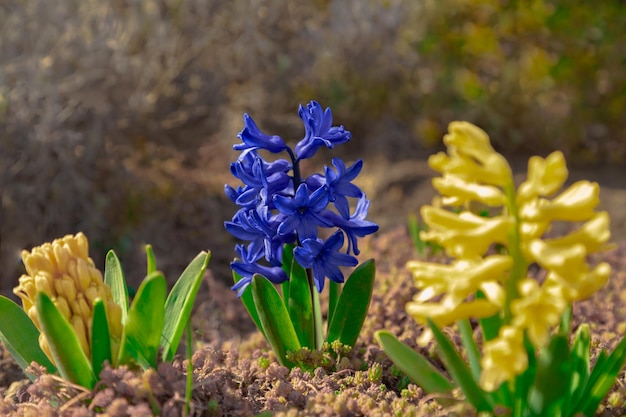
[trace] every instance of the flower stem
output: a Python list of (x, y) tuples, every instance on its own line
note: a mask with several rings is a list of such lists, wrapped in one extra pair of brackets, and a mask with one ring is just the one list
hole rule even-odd
[(311, 298), (311, 304), (313, 313), (312, 322), (313, 329), (314, 345), (316, 349), (320, 349), (322, 345), (323, 341), (323, 335), (322, 322), (321, 309), (320, 305), (319, 296), (315, 284), (312, 269), (308, 268), (310, 269), (306, 269), (307, 276)]
[(520, 232), (520, 219), (516, 199), (516, 193), (513, 181), (504, 188), (506, 199), (506, 207), (509, 215), (513, 220), (513, 227), (510, 229), (508, 243), (508, 251), (513, 260), (513, 265), (511, 269), (509, 278), (505, 281), (506, 297), (506, 301), (504, 307), (504, 324), (509, 323), (511, 319), (512, 315), (510, 308), (513, 300), (519, 298), (518, 282), (526, 276), (528, 265), (526, 260), (522, 252)]

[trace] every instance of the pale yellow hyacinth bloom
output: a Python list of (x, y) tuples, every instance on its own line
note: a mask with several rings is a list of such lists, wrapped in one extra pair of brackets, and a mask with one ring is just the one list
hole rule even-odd
[[(29, 252), (25, 250), (21, 254), (27, 273), (20, 277), (19, 284), (13, 291), (22, 301), (23, 307), (37, 328), (41, 331), (35, 300), (37, 292), (42, 292), (49, 296), (62, 315), (73, 327), (83, 350), (89, 358), (94, 299), (99, 298), (104, 301), (111, 336), (114, 341), (120, 339), (122, 331), (121, 314), (121, 307), (113, 301), (110, 288), (103, 281), (101, 272), (95, 268), (93, 260), (88, 256), (88, 240), (82, 232), (75, 235), (69, 235), (34, 248)], [(54, 362), (45, 336), (40, 334), (39, 341), (42, 348), (49, 358)]]
[(520, 297), (511, 302), (511, 309), (513, 313), (513, 324), (521, 329), (526, 329), (528, 337), (535, 346), (546, 346), (550, 333), (550, 329), (559, 323), (563, 312), (567, 306), (567, 302), (563, 294), (563, 288), (557, 285), (547, 284), (540, 286), (535, 279), (525, 278), (518, 283)]
[[(527, 354), (523, 344), (524, 333), (536, 347), (544, 346), (568, 305), (592, 295), (606, 283), (610, 274), (610, 265), (602, 263), (592, 268), (587, 264), (587, 255), (607, 248), (610, 235), (608, 213), (594, 211), (599, 202), (599, 187), (597, 183), (578, 181), (559, 194), (567, 179), (568, 173), (563, 154), (557, 151), (544, 158), (536, 156), (529, 159), (527, 179), (516, 189), (510, 167), (504, 158), (491, 147), (487, 134), (477, 127), (465, 122), (453, 122), (444, 140), (449, 152), (433, 155), (429, 160), (429, 166), (443, 174), (441, 178), (434, 178), (433, 185), (440, 193), (431, 206), (422, 206), (421, 215), (429, 230), (420, 233), (421, 240), (435, 242), (442, 246), (446, 254), (456, 259), (450, 265), (413, 261), (407, 264), (420, 291), (407, 306), (407, 311), (421, 324), (429, 318), (439, 326), (447, 326), (459, 320), (499, 314), (504, 323), (499, 336), (485, 344), (483, 352), (481, 385), (488, 390), (496, 389), (502, 382), (511, 380), (527, 368)], [(553, 221), (585, 222), (582, 226), (567, 235), (548, 239), (544, 238)], [(536, 262), (547, 271), (547, 278), (541, 283), (526, 276), (528, 266)], [(495, 216), (483, 217), (471, 212), (472, 202), (502, 209)], [(503, 244), (507, 254), (486, 256), (494, 244)], [(427, 329), (420, 338), (420, 343), (427, 343), (432, 334)], [(485, 295), (485, 299), (476, 299), (479, 290)]]
[(491, 146), (488, 135), (483, 130), (468, 122), (452, 122), (449, 126), (449, 133), (444, 136), (444, 143), (448, 149), (448, 154), (441, 152), (429, 157), (429, 165), (437, 171), (454, 175), (466, 181), (495, 185), (506, 185), (507, 180), (511, 177), (511, 170), (509, 164), (503, 156), (495, 152)]
[(528, 366), (528, 358), (526, 350), (523, 343), (524, 337), (523, 329), (516, 326), (504, 326), (500, 328), (498, 337), (486, 342), (483, 348), (483, 355), (481, 359), (481, 365), (483, 369), (480, 380), (480, 384), (486, 391), (495, 391), (503, 382), (512, 380), (516, 376), (524, 371)]
[(424, 205), (421, 209), (421, 215), (425, 223), (429, 226), (429, 230), (420, 234), (421, 238), (425, 241), (432, 241), (441, 245), (449, 256), (464, 258), (474, 258), (483, 256), (487, 249), (494, 243), (507, 243), (509, 231), (512, 225), (511, 218), (503, 216), (497, 216), (490, 218), (482, 217), (468, 211), (464, 211), (458, 214), (444, 209)]

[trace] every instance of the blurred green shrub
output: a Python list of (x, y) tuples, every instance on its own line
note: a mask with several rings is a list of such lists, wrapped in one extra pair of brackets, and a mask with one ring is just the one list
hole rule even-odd
[[(329, 105), (341, 113), (352, 113), (353, 117), (392, 115), (407, 123), (412, 123), (414, 133), (425, 146), (438, 143), (448, 122), (458, 119), (473, 121), (493, 133), (494, 143), (506, 153), (561, 149), (579, 162), (625, 162), (626, 155), (626, 3), (617, 0), (575, 3), (564, 0), (505, 1), (501, 0), (428, 0), (418, 2), (402, 1), (377, 3), (383, 17), (374, 18), (374, 25), (384, 21), (385, 13), (395, 18), (397, 31), (381, 29), (378, 38), (370, 37), (359, 40), (356, 34), (343, 43), (345, 49), (327, 57), (316, 75), (300, 85), (304, 96), (322, 89)], [(384, 9), (401, 9), (402, 16)]]

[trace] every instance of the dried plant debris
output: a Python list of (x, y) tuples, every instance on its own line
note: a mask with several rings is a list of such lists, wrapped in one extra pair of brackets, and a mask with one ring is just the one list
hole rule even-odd
[[(192, 361), (194, 372), (190, 416), (250, 416), (269, 410), (276, 416), (446, 416), (450, 415), (471, 416), (476, 414), (462, 400), (459, 392), (448, 398), (426, 395), (395, 367), (373, 340), (373, 331), (384, 327), (391, 329), (405, 342), (418, 349), (415, 342), (422, 329), (404, 312), (404, 304), (412, 295), (409, 274), (403, 268), (405, 261), (416, 257), (405, 229), (400, 228), (371, 239), (364, 251), (364, 256), (375, 256), (380, 260), (376, 285), (368, 318), (358, 345), (352, 350), (338, 344), (327, 346), (320, 352), (301, 351), (292, 355), (307, 371), (297, 368), (290, 370), (278, 364), (262, 336), (240, 326), (245, 317), (238, 303), (221, 302), (210, 297), (200, 305), (194, 318), (196, 343)], [(95, 389), (91, 391), (70, 384), (55, 376), (44, 374), (41, 368), (34, 366), (29, 370), (39, 376), (34, 383), (27, 381), (3, 349), (2, 384), (0, 402), (0, 415), (54, 417), (59, 416), (182, 416), (185, 403), (186, 360), (179, 356), (172, 364), (162, 363), (157, 369), (145, 372), (133, 371), (124, 366), (117, 369), (105, 368)], [(612, 348), (626, 327), (626, 312), (621, 306), (626, 298), (626, 244), (621, 244), (602, 259), (612, 264), (615, 272), (609, 284), (590, 300), (579, 303), (574, 312), (579, 321), (591, 322), (595, 353), (601, 348)], [(619, 416), (626, 412), (626, 397), (625, 380), (623, 372), (616, 387), (602, 405), (600, 416)], [(220, 282), (210, 283), (211, 294), (226, 294), (227, 289)], [(434, 366), (440, 366), (430, 346), (421, 352), (431, 357)], [(219, 311), (221, 324), (207, 318)], [(229, 336), (218, 336), (224, 330)]]

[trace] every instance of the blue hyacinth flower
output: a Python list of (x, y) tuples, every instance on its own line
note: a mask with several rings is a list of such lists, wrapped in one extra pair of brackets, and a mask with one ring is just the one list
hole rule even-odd
[(323, 290), (326, 277), (338, 283), (343, 283), (344, 279), (343, 274), (339, 268), (341, 266), (355, 266), (359, 261), (353, 256), (339, 252), (344, 243), (344, 237), (342, 231), (337, 231), (325, 241), (319, 238), (313, 239), (307, 239), (302, 241), (302, 245), (294, 248), (294, 257), (299, 264), (306, 268), (312, 269), (316, 287), (319, 292)]

